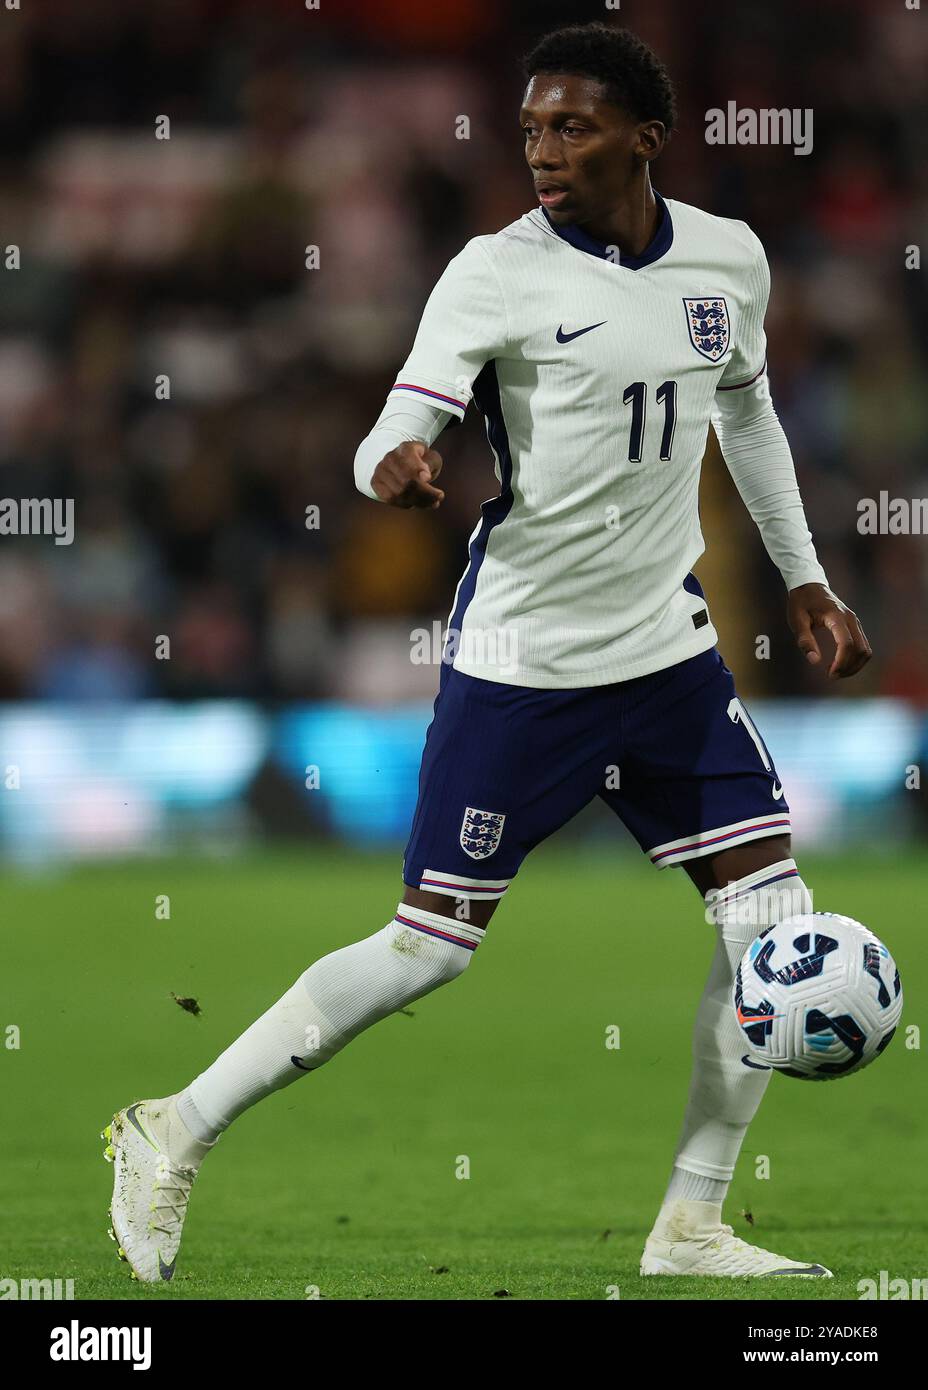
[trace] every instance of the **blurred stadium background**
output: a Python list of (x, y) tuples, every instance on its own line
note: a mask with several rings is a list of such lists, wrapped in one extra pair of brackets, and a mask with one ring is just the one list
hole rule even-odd
[[(43, 537), (0, 536), (0, 854), (24, 866), (66, 857), (233, 848), (279, 837), (375, 846), (402, 845), (438, 668), (411, 662), (411, 631), (445, 619), (480, 501), (496, 489), (481, 423), (474, 417), (446, 445), (447, 500), (438, 518), (380, 509), (353, 491), (352, 460), (407, 352), (425, 297), (446, 262), (470, 236), (498, 229), (533, 205), (517, 124), (518, 56), (540, 31), (566, 21), (602, 17), (631, 26), (658, 49), (679, 87), (681, 124), (653, 179), (664, 194), (749, 222), (765, 242), (775, 279), (768, 327), (773, 395), (790, 438), (812, 528), (833, 587), (859, 612), (877, 655), (862, 677), (833, 687), (801, 662), (785, 624), (785, 594), (713, 446), (705, 462), (701, 507), (709, 552), (699, 566), (727, 658), (775, 756), (793, 806), (798, 846), (847, 847), (873, 836), (886, 847), (925, 836), (924, 798), (906, 788), (906, 769), (928, 757), (928, 656), (925, 537), (858, 535), (858, 499), (926, 494), (928, 310), (922, 273), (905, 269), (904, 250), (927, 224), (925, 27), (896, 0), (628, 1), (618, 13), (578, 0), (323, 0), (317, 12), (297, 0), (34, 0), (0, 16), (0, 244), (20, 248), (20, 268), (3, 267), (0, 309), (0, 496), (75, 498), (76, 536), (70, 547)], [(814, 108), (814, 150), (705, 145), (704, 112), (731, 99), (742, 106)], [(572, 833), (616, 844), (612, 817), (589, 816)], [(170, 400), (156, 400), (155, 378), (170, 376)], [(470, 117), (470, 139), (454, 138), (458, 115)], [(156, 118), (167, 115), (171, 139), (155, 139)], [(770, 637), (770, 659), (756, 658), (757, 636)]]

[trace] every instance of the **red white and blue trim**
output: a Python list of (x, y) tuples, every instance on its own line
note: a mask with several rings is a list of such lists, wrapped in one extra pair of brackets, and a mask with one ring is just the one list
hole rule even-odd
[(707, 921), (719, 925), (732, 920), (753, 926), (758, 932), (771, 923), (792, 915), (812, 910), (811, 894), (804, 883), (794, 860), (789, 858), (765, 866), (706, 894)]
[(439, 407), (456, 415), (459, 419), (463, 419), (467, 405), (467, 401), (441, 391), (411, 381), (397, 381), (389, 393), (410, 394), (417, 397), (424, 397)]
[(647, 851), (650, 861), (661, 868), (682, 863), (690, 859), (698, 858), (761, 838), (790, 833), (790, 818), (786, 811), (765, 816), (756, 817), (708, 830), (656, 846)]
[(441, 872), (427, 868), (423, 872), (418, 885), (420, 889), (454, 897), (494, 900), (502, 898), (509, 886), (511, 879), (479, 879)]
[(752, 384), (765, 374), (767, 363), (766, 357), (761, 367), (750, 379), (743, 382), (732, 385), (720, 385), (716, 388), (717, 392), (730, 391), (744, 389)]
[(711, 899), (714, 904), (733, 901), (737, 897), (768, 888), (785, 881), (800, 878), (799, 871), (793, 859), (786, 859), (763, 867), (740, 879), (732, 881), (720, 888), (710, 890), (706, 900)]
[(476, 949), (483, 937), (483, 930), (466, 924), (456, 922), (416, 908), (411, 908), (404, 904), (395, 914), (394, 923), (402, 927), (409, 928), (423, 934), (455, 945), (472, 952)]

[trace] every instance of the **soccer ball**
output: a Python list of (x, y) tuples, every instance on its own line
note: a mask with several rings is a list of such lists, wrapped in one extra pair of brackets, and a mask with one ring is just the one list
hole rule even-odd
[(737, 1018), (750, 1050), (748, 1059), (799, 1079), (826, 1080), (846, 1075), (871, 1063), (892, 1039), (902, 1011), (903, 999), (899, 973), (886, 946), (864, 925), (842, 914), (817, 912), (792, 916), (766, 929), (747, 948), (737, 970), (733, 1000)]

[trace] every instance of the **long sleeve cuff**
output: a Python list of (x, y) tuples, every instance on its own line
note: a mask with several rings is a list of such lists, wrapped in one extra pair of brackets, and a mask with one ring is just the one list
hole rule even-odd
[(354, 462), (355, 487), (364, 495), (374, 500), (380, 500), (371, 485), (373, 473), (384, 456), (403, 441), (422, 441), (430, 446), (452, 417), (450, 413), (423, 399), (390, 396), (374, 427), (357, 449)]

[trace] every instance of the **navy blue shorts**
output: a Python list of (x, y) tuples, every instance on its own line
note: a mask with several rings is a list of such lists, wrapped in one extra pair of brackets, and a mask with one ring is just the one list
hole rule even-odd
[(656, 673), (615, 684), (573, 690), (546, 690), (489, 682), (446, 667), (426, 739), (420, 773), (418, 802), (404, 863), (404, 883), (451, 896), (501, 898), (528, 852), (598, 796), (617, 814), (656, 866), (675, 865), (762, 837), (790, 833), (789, 810), (774, 765), (718, 651), (712, 649)]

